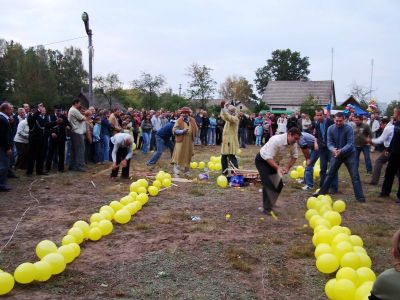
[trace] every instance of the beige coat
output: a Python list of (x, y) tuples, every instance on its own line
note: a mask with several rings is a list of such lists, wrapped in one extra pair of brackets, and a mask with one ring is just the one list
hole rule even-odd
[[(189, 122), (189, 124), (182, 122), (176, 121), (172, 131), (175, 136), (177, 141), (179, 140), (181, 142), (176, 142), (173, 153), (171, 163), (177, 164), (181, 167), (188, 168), (190, 164), (192, 157), (194, 154), (194, 134), (197, 130), (197, 126), (195, 122)], [(188, 129), (187, 133), (183, 135), (176, 135), (176, 130), (180, 129)], [(179, 127), (183, 125), (183, 128)], [(194, 126), (194, 128), (191, 127)]]
[(230, 114), (227, 109), (221, 109), (221, 116), (225, 123), (223, 130), (222, 141), (221, 154), (226, 155), (239, 155), (239, 150), (238, 131), (239, 121), (238, 117)]

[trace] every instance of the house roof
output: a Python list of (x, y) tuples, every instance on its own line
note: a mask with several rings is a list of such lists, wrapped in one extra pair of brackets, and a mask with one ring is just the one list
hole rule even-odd
[(320, 105), (327, 105), (330, 101), (332, 95), (333, 105), (336, 105), (335, 89), (334, 82), (330, 80), (325, 81), (269, 81), (262, 98), (268, 105), (282, 105), (299, 106), (310, 96), (312, 96), (318, 100)]
[(342, 106), (347, 106), (349, 104), (358, 105), (359, 107), (360, 103), (356, 97), (352, 95), (350, 97), (349, 95), (349, 99), (348, 97), (344, 102), (339, 105)]
[[(93, 94), (93, 105), (95, 108), (104, 109), (110, 109), (110, 105), (108, 100), (105, 96), (101, 95)], [(78, 95), (81, 100), (83, 106), (85, 107), (89, 107), (89, 103), (88, 99), (89, 99), (88, 93), (84, 93), (82, 92)], [(125, 108), (119, 101), (119, 100), (114, 97), (111, 97), (112, 101), (111, 106), (111, 108), (116, 108), (121, 110), (125, 110)]]

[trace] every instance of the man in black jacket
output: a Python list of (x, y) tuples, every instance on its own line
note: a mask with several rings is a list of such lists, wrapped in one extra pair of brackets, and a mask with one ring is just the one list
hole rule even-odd
[(64, 172), (65, 149), (66, 135), (67, 126), (71, 127), (70, 126), (67, 117), (61, 113), (61, 108), (57, 104), (54, 108), (54, 114), (49, 116), (50, 120), (49, 127), (50, 131), (49, 148), (46, 163), (46, 172), (50, 172), (52, 164), (53, 161), (57, 162), (59, 172)]
[(31, 112), (28, 117), (29, 133), (29, 141), (28, 160), (28, 164), (27, 175), (30, 176), (32, 175), (35, 164), (36, 162), (36, 175), (47, 175), (43, 172), (43, 168), (45, 153), (44, 155), (45, 147), (45, 130), (49, 123), (47, 117), (41, 114), (44, 108), (42, 104), (39, 104), (38, 107), (33, 107)]
[(13, 111), (13, 107), (9, 102), (5, 102), (0, 105), (0, 192), (3, 192), (11, 190), (11, 188), (7, 186), (7, 176), (11, 157), (12, 153), (12, 128), (10, 124), (9, 119)]
[[(331, 151), (327, 147), (327, 131), (330, 126), (335, 123), (331, 119), (325, 116), (322, 108), (316, 110), (316, 117), (317, 121), (315, 125), (315, 137), (317, 140), (318, 149), (314, 149), (318, 152), (320, 159), (320, 186), (321, 188), (325, 180), (328, 168), (329, 163), (331, 158)], [(337, 173), (333, 180), (330, 188), (332, 193), (337, 193), (338, 189), (338, 178)]]
[(239, 114), (239, 130), (238, 128), (239, 136), (239, 140), (240, 148), (246, 148), (247, 137), (246, 136), (247, 131), (248, 119), (244, 114), (242, 111)]

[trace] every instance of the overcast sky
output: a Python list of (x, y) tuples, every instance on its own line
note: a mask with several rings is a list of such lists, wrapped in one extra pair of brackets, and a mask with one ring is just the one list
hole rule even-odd
[[(153, 75), (162, 74), (167, 78), (167, 86), (177, 93), (181, 83), (184, 92), (189, 80), (186, 75), (188, 66), (194, 62), (213, 68), (212, 75), (219, 85), (227, 76), (236, 75), (245, 76), (252, 84), (255, 77), (255, 70), (264, 65), (274, 49), (288, 48), (310, 58), (310, 80), (329, 80), (331, 75), (331, 48), (334, 47), (334, 59), (333, 78), (335, 82), (337, 102), (342, 102), (345, 98), (354, 82), (369, 89), (371, 70), (371, 59), (374, 59), (373, 94), (379, 101), (386, 102), (400, 98), (400, 61), (399, 57), (400, 31), (400, 0), (329, 1), (241, 0), (167, 0), (97, 1), (59, 0), (0, 0), (1, 15), (0, 22), (0, 38), (18, 41), (25, 47), (46, 44), (86, 35), (80, 13), (85, 11), (89, 13), (95, 51), (94, 62), (94, 74), (118, 73), (126, 87), (144, 71)], [(84, 62), (87, 67), (87, 38), (50, 45), (45, 47), (62, 50), (66, 46), (72, 45), (83, 49)]]

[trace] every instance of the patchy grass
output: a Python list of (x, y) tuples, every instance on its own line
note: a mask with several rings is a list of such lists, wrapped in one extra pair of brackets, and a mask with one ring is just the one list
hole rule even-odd
[(253, 267), (251, 266), (258, 262), (258, 259), (257, 259), (253, 257), (243, 249), (235, 247), (230, 247), (226, 250), (225, 255), (228, 261), (234, 269), (244, 272), (248, 273), (252, 271)]
[(289, 258), (299, 259), (306, 258), (310, 258), (314, 257), (314, 248), (312, 244), (310, 243), (306, 244), (302, 244), (298, 245), (296, 244), (292, 244), (288, 249), (286, 253), (286, 256)]
[(135, 229), (140, 230), (149, 230), (153, 228), (154, 227), (150, 224), (142, 223), (143, 222), (139, 222), (135, 225)]

